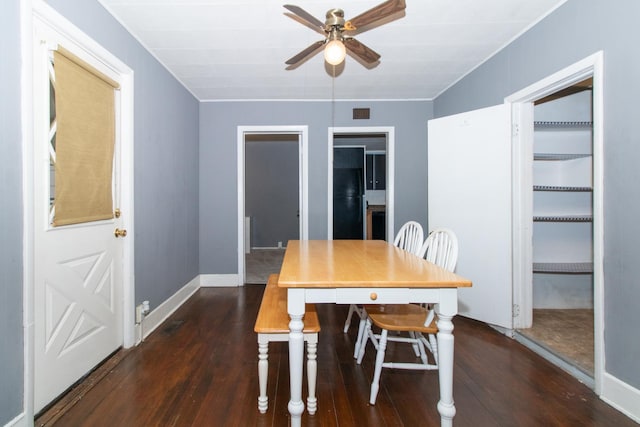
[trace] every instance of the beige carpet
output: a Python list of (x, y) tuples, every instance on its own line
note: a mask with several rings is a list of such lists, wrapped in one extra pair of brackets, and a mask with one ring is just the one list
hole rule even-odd
[(250, 253), (245, 255), (245, 269), (246, 273), (245, 280), (245, 284), (266, 284), (269, 275), (275, 273), (279, 273), (283, 260), (285, 249), (252, 249)]
[(594, 322), (592, 309), (533, 309), (533, 328), (519, 330), (520, 333), (551, 351), (559, 357), (571, 363), (593, 377), (594, 370)]

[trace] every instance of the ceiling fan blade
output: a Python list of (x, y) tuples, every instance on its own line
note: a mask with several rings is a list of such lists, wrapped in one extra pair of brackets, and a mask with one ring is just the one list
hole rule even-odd
[(285, 62), (288, 65), (292, 66), (314, 55), (320, 51), (325, 43), (325, 39), (314, 43), (303, 50)]
[(345, 30), (350, 31), (354, 31), (358, 29), (372, 24), (405, 10), (406, 7), (405, 0), (389, 0), (351, 19), (345, 23)]
[(345, 38), (344, 42), (346, 49), (358, 58), (368, 64), (376, 63), (380, 59), (380, 55), (355, 39), (351, 38)]
[(322, 22), (306, 11), (298, 6), (288, 4), (283, 6), (288, 10), (294, 14), (285, 14), (288, 16), (307, 26), (317, 32), (321, 34), (325, 35), (324, 27), (324, 23)]

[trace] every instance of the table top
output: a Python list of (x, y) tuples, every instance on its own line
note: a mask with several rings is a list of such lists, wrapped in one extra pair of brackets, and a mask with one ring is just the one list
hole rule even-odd
[(292, 240), (288, 242), (277, 286), (288, 288), (334, 288), (338, 287), (353, 288), (452, 288), (473, 286), (471, 281), (448, 271), (382, 240)]

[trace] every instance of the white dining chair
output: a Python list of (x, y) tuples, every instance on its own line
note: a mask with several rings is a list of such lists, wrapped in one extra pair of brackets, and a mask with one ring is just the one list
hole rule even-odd
[[(437, 318), (433, 306), (424, 306), (413, 304), (389, 304), (385, 305), (365, 305), (362, 310), (366, 317), (363, 334), (357, 356), (357, 363), (360, 364), (364, 355), (367, 342), (370, 340), (377, 351), (374, 373), (370, 394), (370, 404), (375, 404), (379, 388), (379, 384), (382, 368), (387, 368), (421, 370), (433, 370), (438, 369), (437, 326)], [(456, 236), (450, 229), (440, 228), (431, 232), (421, 248), (420, 253), (427, 260), (449, 271), (454, 271), (457, 262), (458, 252), (458, 244)], [(405, 362), (384, 362), (387, 342), (398, 342), (409, 343), (413, 345), (420, 362), (409, 363)], [(389, 331), (409, 333), (409, 336), (395, 335), (389, 335)], [(380, 328), (381, 333), (373, 333), (372, 326)], [(425, 349), (429, 351), (433, 357), (430, 361)]]
[[(424, 234), (421, 224), (415, 221), (408, 221), (399, 230), (394, 239), (394, 245), (402, 249), (417, 255), (421, 256)], [(359, 327), (353, 357), (357, 358), (358, 354), (364, 334), (364, 327), (367, 316), (362, 307), (355, 304), (350, 304), (349, 311), (344, 325), (343, 332), (347, 333), (351, 323), (353, 314), (356, 313), (359, 318)]]
[(423, 244), (424, 234), (422, 226), (417, 221), (409, 221), (404, 224), (396, 235), (394, 241), (394, 245), (398, 247), (414, 254), (419, 255)]

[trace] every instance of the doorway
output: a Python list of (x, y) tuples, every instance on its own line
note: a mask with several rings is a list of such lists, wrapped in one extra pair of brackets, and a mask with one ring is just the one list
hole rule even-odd
[(270, 274), (279, 272), (288, 240), (299, 240), (299, 162), (298, 134), (246, 134), (245, 139), (245, 284), (265, 284)]
[[(358, 222), (362, 228), (357, 237), (350, 237), (367, 239), (376, 238), (393, 241), (394, 233), (394, 152), (395, 140), (393, 127), (344, 127), (342, 128), (329, 128), (328, 143), (328, 200), (327, 229), (328, 239), (338, 238), (334, 235), (335, 226), (342, 222), (344, 216), (340, 214), (340, 219), (334, 217), (336, 213), (336, 208), (344, 205), (344, 202), (336, 206), (336, 196), (338, 201), (345, 200), (343, 191), (336, 191), (334, 179), (343, 179), (346, 170), (355, 168), (344, 168), (344, 159), (338, 161), (341, 162), (337, 175), (334, 155), (336, 148), (340, 152), (358, 150), (364, 154), (362, 165), (362, 183), (364, 195), (362, 203), (356, 208), (362, 219)], [(378, 180), (373, 174), (377, 167)], [(359, 164), (356, 169), (361, 169)]]
[(533, 211), (532, 237), (533, 255), (532, 280), (532, 327), (517, 330), (521, 337), (541, 346), (582, 374), (592, 379), (594, 374), (593, 293), (593, 230), (592, 226), (593, 204), (593, 144), (592, 91), (593, 79), (590, 77), (534, 102)]
[(270, 273), (277, 273), (280, 268), (288, 239), (308, 239), (307, 152), (307, 126), (290, 126), (246, 127), (238, 127), (238, 259), (239, 285), (252, 283), (265, 284)]
[(518, 131), (514, 139), (514, 187), (520, 196), (514, 203), (514, 248), (523, 248), (514, 254), (514, 334), (516, 339), (573, 375), (599, 393), (602, 382), (603, 364), (603, 226), (602, 53), (597, 53), (507, 98), (512, 103), (513, 119)]

